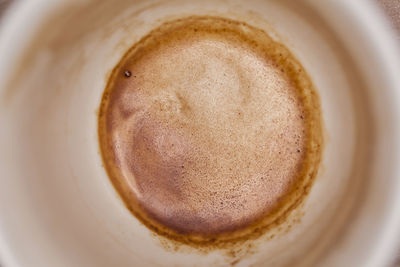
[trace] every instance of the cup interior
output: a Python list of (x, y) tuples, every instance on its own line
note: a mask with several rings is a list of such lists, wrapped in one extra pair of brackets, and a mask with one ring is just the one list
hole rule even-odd
[[(1, 120), (6, 127), (1, 132), (1, 177), (7, 177), (6, 186), (0, 189), (1, 208), (2, 212), (1, 231), (19, 266), (120, 266), (191, 265), (194, 261), (199, 265), (224, 265), (236, 263), (240, 265), (296, 266), (338, 266), (349, 263), (359, 267), (379, 242), (378, 236), (390, 211), (387, 203), (391, 203), (398, 183), (394, 174), (394, 164), (397, 128), (393, 124), (397, 119), (398, 113), (388, 80), (374, 47), (365, 42), (366, 34), (356, 40), (348, 41), (351, 35), (357, 36), (360, 25), (345, 16), (341, 22), (333, 22), (330, 13), (352, 15), (351, 10), (341, 1), (324, 6), (310, 1), (272, 1), (250, 0), (245, 2), (220, 0), (190, 1), (59, 1), (47, 6), (43, 0), (36, 12), (42, 12), (30, 34), (20, 34), (25, 46), (15, 51), (9, 75), (1, 83)], [(100, 155), (97, 131), (97, 114), (102, 94), (112, 70), (128, 49), (150, 31), (165, 22), (192, 15), (213, 15), (241, 21), (262, 29), (289, 48), (302, 64), (313, 81), (321, 102), (325, 141), (321, 166), (318, 176), (304, 205), (295, 210), (282, 227), (232, 253), (216, 250), (205, 254), (191, 248), (174, 244), (156, 235), (138, 221), (125, 207), (107, 176)], [(370, 65), (366, 67), (364, 55), (370, 55)], [(365, 236), (367, 230), (371, 235)]]

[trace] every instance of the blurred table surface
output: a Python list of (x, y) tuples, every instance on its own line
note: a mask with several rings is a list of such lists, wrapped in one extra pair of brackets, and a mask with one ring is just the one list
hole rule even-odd
[[(389, 18), (393, 27), (397, 30), (398, 34), (397, 36), (399, 41), (400, 41), (400, 0), (376, 0), (381, 7)], [(17, 0), (0, 0), (0, 18), (2, 17), (1, 16), (12, 1), (19, 1)], [(398, 267), (400, 267), (400, 253), (399, 251), (398, 255), (394, 255), (393, 266)], [(0, 267), (2, 267), (1, 265), (0, 263)]]

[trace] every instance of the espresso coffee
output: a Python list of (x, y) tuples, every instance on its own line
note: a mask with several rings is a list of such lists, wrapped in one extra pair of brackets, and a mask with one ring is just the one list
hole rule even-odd
[(263, 31), (241, 22), (215, 17), (191, 17), (166, 23), (151, 32), (132, 47), (114, 69), (102, 99), (99, 117), (99, 138), (104, 165), (113, 184), (127, 206), (137, 218), (150, 228), (166, 237), (191, 243), (225, 242), (259, 233), (281, 220), (301, 202), (309, 190), (318, 169), (322, 142), (319, 100), (304, 69), (286, 47), (276, 42)]

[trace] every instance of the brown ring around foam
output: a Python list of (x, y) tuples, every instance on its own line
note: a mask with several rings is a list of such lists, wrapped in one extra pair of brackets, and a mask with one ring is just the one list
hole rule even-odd
[[(304, 200), (316, 175), (321, 157), (322, 139), (319, 101), (310, 79), (300, 64), (285, 46), (275, 42), (264, 32), (244, 23), (216, 17), (189, 17), (164, 24), (147, 35), (130, 49), (113, 71), (102, 99), (99, 115), (99, 138), (104, 164), (113, 184), (129, 209), (135, 216), (153, 231), (177, 241), (201, 246), (226, 244), (257, 237), (284, 220), (289, 213)], [(164, 89), (180, 79), (168, 80), (169, 76), (162, 78), (163, 71), (179, 72), (179, 65), (172, 69), (162, 67), (169, 61), (153, 61), (163, 58), (167, 60), (185, 50), (184, 57), (193, 52), (193, 57), (187, 56), (191, 61), (201, 57), (200, 50), (219, 51), (221, 55), (226, 51), (245, 51), (239, 54), (241, 62), (258, 63), (260, 58), (265, 58), (266, 66), (261, 66), (266, 74), (276, 75), (283, 87), (276, 86), (271, 88), (292, 88), (289, 95), (293, 105), (281, 105), (292, 109), (299, 120), (294, 120), (292, 115), (278, 116), (276, 125), (283, 127), (279, 133), (286, 134), (282, 130), (299, 121), (298, 127), (293, 128), (295, 134), (303, 133), (293, 151), (278, 151), (270, 157), (295, 158), (300, 165), (277, 201), (264, 210), (252, 203), (256, 215), (251, 214), (243, 219), (240, 212), (245, 213), (248, 209), (235, 207), (243, 203), (243, 198), (237, 197), (239, 201), (219, 204), (221, 209), (214, 212), (212, 208), (221, 197), (213, 199), (210, 192), (196, 199), (185, 192), (192, 188), (196, 191), (199, 185), (192, 185), (195, 175), (202, 177), (212, 177), (206, 174), (200, 175), (203, 170), (215, 170), (220, 164), (219, 159), (228, 160), (247, 147), (257, 148), (246, 139), (241, 145), (241, 132), (235, 136), (237, 127), (224, 127), (235, 130), (230, 134), (235, 137), (231, 152), (223, 141), (227, 133), (213, 129), (220, 124), (214, 122), (207, 124), (202, 122), (214, 117), (223, 123), (238, 122), (241, 116), (247, 116), (240, 125), (244, 130), (250, 123), (263, 122), (263, 118), (258, 121), (253, 118), (264, 113), (251, 110), (239, 110), (231, 103), (226, 103), (229, 112), (233, 110), (236, 117), (226, 119), (227, 112), (219, 112), (214, 116), (199, 116), (195, 109), (206, 105), (196, 105), (184, 90)], [(195, 211), (191, 213), (186, 210), (179, 215), (166, 216), (159, 210), (160, 203), (179, 203), (180, 198), (190, 200)], [(204, 223), (204, 218), (189, 219), (196, 211), (196, 202), (207, 198), (206, 205), (211, 212), (210, 221)], [(250, 171), (260, 167), (257, 157), (250, 157), (244, 151), (239, 159), (245, 159)], [(225, 211), (236, 210), (236, 221), (223, 218), (219, 221), (214, 219), (221, 210)], [(213, 73), (200, 73), (197, 63), (192, 69), (189, 63), (187, 73), (199, 73), (197, 78), (212, 77)], [(241, 69), (223, 81), (227, 88), (236, 77), (247, 70)], [(243, 173), (244, 168), (238, 160), (229, 165), (238, 168), (226, 173)], [(243, 181), (253, 180), (255, 176), (238, 181), (240, 191), (247, 187), (257, 190), (258, 186), (245, 185)], [(184, 187), (174, 178), (187, 177), (182, 174), (191, 169)], [(280, 174), (279, 165), (277, 170), (261, 172), (260, 180), (271, 174)], [(209, 132), (218, 133), (222, 138), (203, 138)], [(246, 92), (240, 92), (239, 101), (245, 106)], [(290, 138), (282, 146), (290, 150), (292, 144)], [(124, 155), (133, 155), (134, 159), (125, 161)], [(215, 186), (221, 190), (233, 183)], [(286, 96), (276, 91), (279, 100)], [(219, 49), (221, 40), (228, 44)], [(231, 62), (222, 66), (235, 66), (235, 62)], [(292, 123), (284, 122), (287, 117), (292, 118)], [(260, 136), (251, 132), (255, 141)], [(178, 60), (171, 60), (171, 64), (179, 64)], [(194, 81), (184, 76), (182, 81)], [(222, 59), (227, 60), (235, 56), (230, 55)], [(127, 69), (130, 73), (129, 78), (124, 74)], [(263, 196), (261, 190), (255, 200)], [(223, 101), (211, 92), (213, 98)], [(258, 155), (267, 155), (262, 149)], [(160, 198), (156, 202), (150, 195)], [(241, 45), (250, 51), (240, 50)], [(275, 138), (275, 143), (285, 138)], [(294, 169), (297, 165), (293, 163), (289, 167)], [(280, 114), (273, 110), (268, 114)], [(215, 127), (203, 131), (209, 125)], [(236, 196), (227, 192), (227, 197)], [(213, 184), (206, 181), (208, 188)], [(164, 84), (156, 84), (160, 79)], [(215, 178), (220, 173), (212, 173)], [(223, 153), (218, 154), (221, 149), (225, 149)], [(170, 51), (163, 54), (158, 51)], [(228, 152), (234, 154), (225, 157)], [(276, 184), (277, 178), (271, 178)], [(208, 106), (210, 111), (215, 106)], [(187, 128), (192, 130), (188, 135)], [(201, 95), (194, 99), (202, 99)]]

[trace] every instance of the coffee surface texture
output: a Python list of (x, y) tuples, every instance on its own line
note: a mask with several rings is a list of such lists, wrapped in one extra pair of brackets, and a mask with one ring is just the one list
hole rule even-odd
[(102, 158), (109, 177), (128, 209), (142, 222), (151, 229), (169, 238), (195, 244), (224, 243), (261, 233), (281, 221), (302, 201), (309, 191), (317, 172), (322, 150), (322, 135), (319, 99), (307, 74), (299, 62), (285, 46), (275, 41), (266, 32), (241, 22), (217, 17), (189, 17), (165, 23), (144, 37), (127, 52), (112, 72), (100, 106), (98, 129)]

